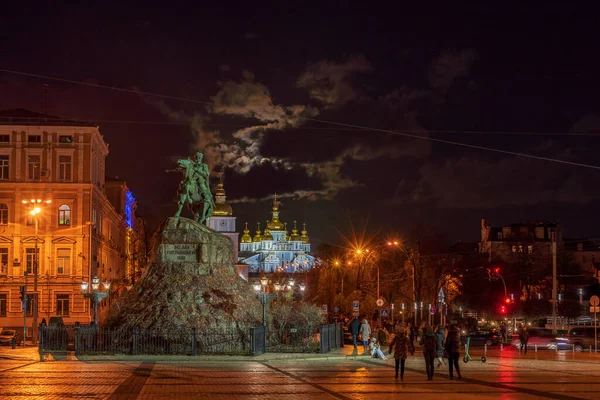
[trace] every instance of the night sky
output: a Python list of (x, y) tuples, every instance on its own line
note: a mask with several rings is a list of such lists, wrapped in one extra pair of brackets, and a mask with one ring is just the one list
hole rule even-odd
[[(215, 177), (224, 171), (226, 188), (241, 230), (246, 219), (254, 226), (270, 217), (269, 195), (282, 193), (281, 217), (285, 221), (306, 221), (313, 242), (334, 241), (353, 224), (359, 228), (368, 219), (369, 230), (396, 231), (408, 237), (417, 225), (445, 232), (450, 241), (478, 239), (482, 216), (495, 225), (531, 220), (559, 220), (566, 237), (599, 237), (600, 170), (406, 137), (377, 130), (408, 132), (422, 136), (596, 166), (600, 165), (600, 62), (596, 13), (543, 2), (544, 7), (494, 8), (488, 6), (442, 7), (430, 2), (422, 10), (399, 3), (386, 7), (363, 2), (329, 2), (228, 3), (224, 4), (178, 3), (107, 5), (14, 4), (0, 12), (0, 69), (8, 70), (195, 100), (187, 101), (117, 91), (0, 71), (0, 109), (24, 108), (44, 113), (43, 85), (48, 84), (47, 114), (96, 121), (110, 147), (106, 173), (128, 180), (144, 216), (158, 222), (175, 211), (174, 198), (179, 175), (163, 172), (198, 148), (204, 149)], [(367, 130), (323, 123), (318, 120), (371, 128)]]

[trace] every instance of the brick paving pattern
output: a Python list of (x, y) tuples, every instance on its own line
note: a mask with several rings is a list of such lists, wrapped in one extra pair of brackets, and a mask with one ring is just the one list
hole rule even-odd
[(543, 354), (526, 357), (490, 357), (487, 363), (475, 361), (461, 365), (465, 379), (449, 381), (447, 368), (438, 369), (433, 381), (427, 381), (422, 356), (409, 357), (404, 382), (394, 381), (393, 360), (360, 359), (273, 361), (207, 361), (191, 358), (187, 361), (153, 360), (125, 361), (64, 361), (40, 362), (29, 359), (9, 359), (0, 357), (0, 400), (39, 399), (208, 399), (213, 400), (258, 399), (262, 400), (289, 399), (354, 399), (358, 400), (389, 399), (457, 398), (462, 400), (499, 398), (508, 399), (556, 399), (560, 400), (583, 399), (600, 399), (600, 358), (582, 354)]

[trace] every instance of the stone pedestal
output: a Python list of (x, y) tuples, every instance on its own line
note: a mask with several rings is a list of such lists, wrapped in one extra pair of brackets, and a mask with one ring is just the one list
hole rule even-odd
[(230, 327), (242, 328), (259, 325), (261, 306), (248, 282), (239, 277), (234, 267), (233, 246), (231, 239), (203, 225), (186, 218), (172, 218), (166, 220), (153, 239), (151, 264), (147, 266), (142, 277), (133, 288), (115, 301), (105, 325), (123, 328), (131, 328), (136, 327), (146, 329), (218, 328)]

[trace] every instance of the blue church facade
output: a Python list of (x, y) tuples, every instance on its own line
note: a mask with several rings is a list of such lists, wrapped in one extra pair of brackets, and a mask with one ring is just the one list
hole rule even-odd
[(240, 248), (238, 262), (249, 265), (249, 272), (260, 272), (271, 273), (279, 271), (288, 273), (303, 272), (310, 270), (316, 263), (315, 257), (310, 254), (310, 240), (304, 223), (303, 229), (300, 233), (294, 220), (291, 235), (287, 232), (287, 223), (282, 223), (279, 218), (279, 204), (275, 195), (272, 211), (272, 218), (267, 222), (265, 230), (261, 231), (259, 222), (255, 235), (251, 237), (247, 222), (240, 242)]

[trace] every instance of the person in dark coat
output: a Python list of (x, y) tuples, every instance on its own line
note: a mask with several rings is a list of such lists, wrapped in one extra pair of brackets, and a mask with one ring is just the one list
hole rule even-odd
[(407, 357), (408, 351), (408, 340), (405, 328), (401, 326), (396, 330), (396, 335), (390, 344), (389, 353), (394, 352), (395, 366), (395, 379), (398, 380), (398, 373), (400, 368), (400, 378), (402, 381), (405, 369), (405, 362)]
[(437, 332), (435, 334), (437, 345), (437, 352), (436, 356), (438, 361), (437, 368), (441, 367), (442, 363), (445, 365), (446, 363), (443, 357), (444, 350), (444, 346), (445, 330), (443, 325), (439, 325), (438, 328)]
[(450, 326), (447, 338), (446, 337), (445, 349), (448, 355), (449, 374), (450, 380), (453, 380), (453, 365), (456, 370), (457, 376), (458, 374), (458, 379), (462, 379), (459, 366), (460, 351), (461, 345), (460, 332), (458, 328), (454, 325), (450, 325)]
[(353, 339), (354, 348), (358, 347), (357, 346), (357, 337), (359, 332), (360, 326), (360, 322), (358, 319), (358, 317), (354, 317), (354, 318), (350, 324), (350, 329)]
[(524, 328), (519, 332), (520, 350), (521, 355), (522, 354), (526, 354), (527, 352), (528, 343), (529, 337), (529, 332), (528, 332), (526, 327), (522, 327)]
[(422, 347), (426, 366), (426, 371), (428, 376), (428, 380), (432, 380), (434, 373), (434, 361), (436, 357), (437, 353), (437, 342), (432, 327), (428, 326), (425, 331), (419, 343)]

